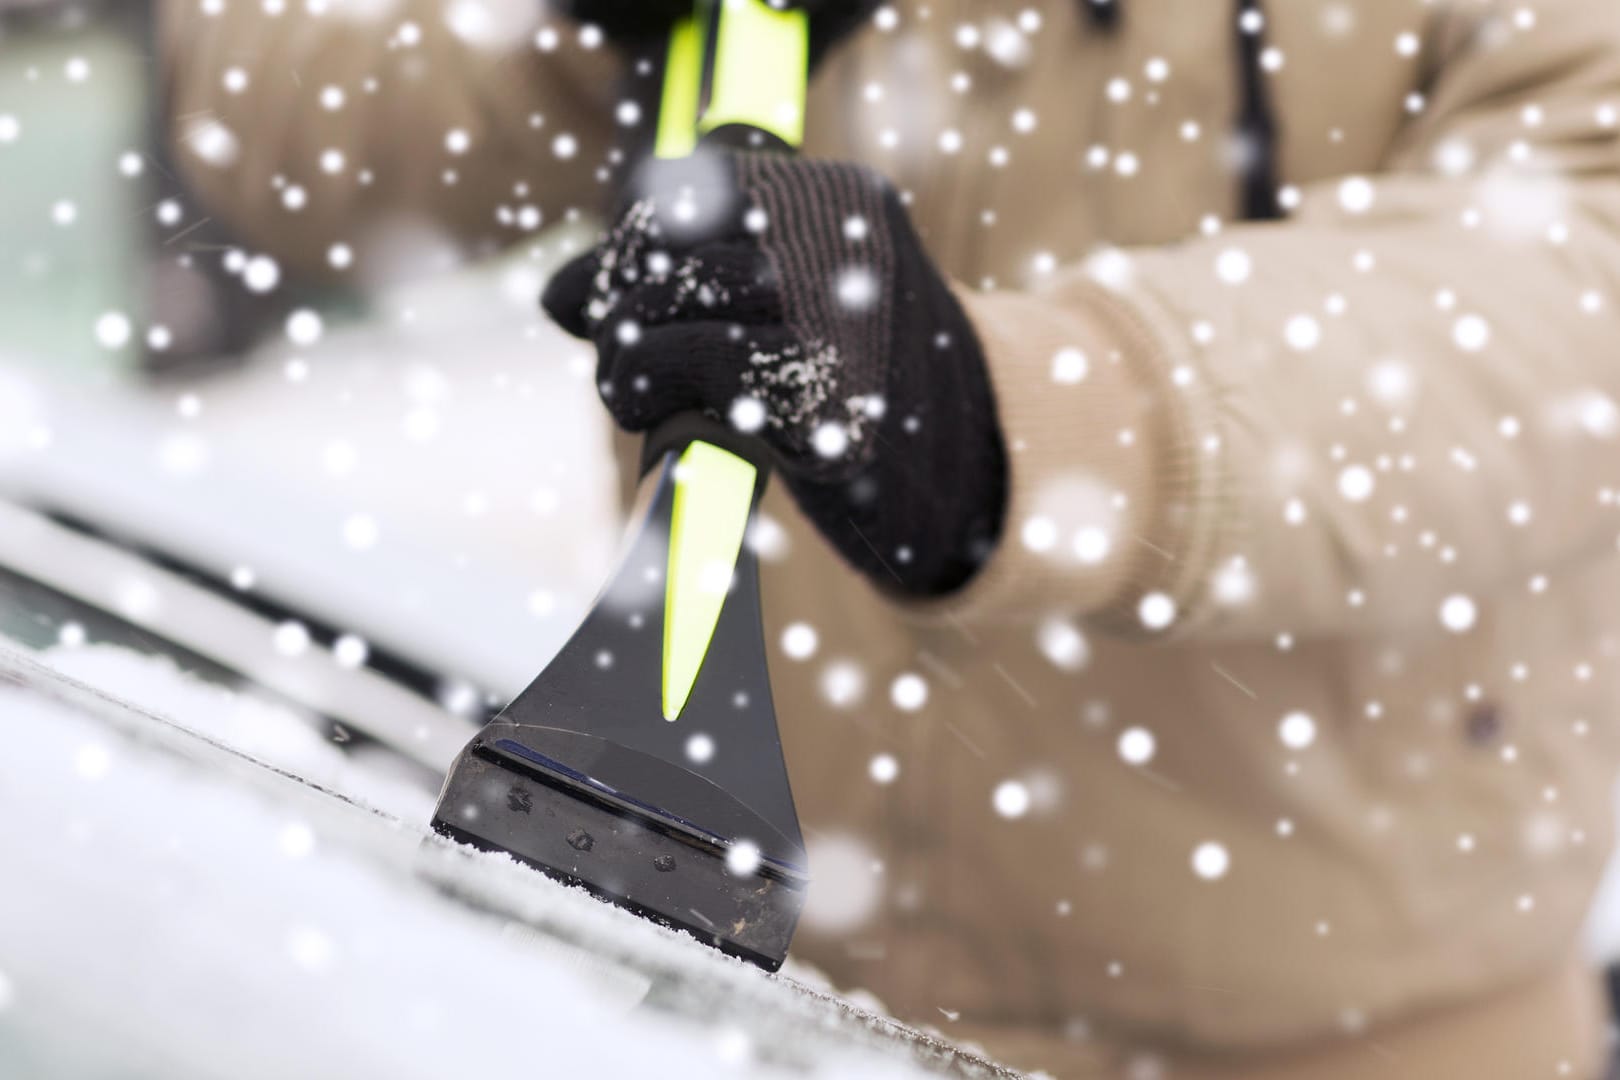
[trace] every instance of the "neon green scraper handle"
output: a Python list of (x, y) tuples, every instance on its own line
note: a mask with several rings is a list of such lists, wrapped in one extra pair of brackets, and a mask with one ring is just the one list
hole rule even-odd
[[(795, 149), (802, 143), (808, 62), (808, 25), (804, 12), (774, 10), (762, 0), (699, 0), (695, 14), (677, 24), (669, 40), (655, 149), (657, 157), (681, 157), (694, 152), (700, 139), (721, 129), (751, 129), (768, 134), (778, 144)], [(662, 715), (673, 722), (683, 710), (705, 660), (724, 605), (764, 476), (749, 459), (703, 440), (687, 444), (675, 466), (675, 490), (666, 581), (662, 675)]]
[[(698, 0), (694, 14), (675, 25), (668, 46), (655, 149), (657, 157), (674, 158), (690, 155), (702, 136), (725, 126), (737, 125), (764, 131), (789, 148), (798, 149), (803, 139), (809, 38), (807, 16), (800, 10), (776, 10), (762, 0)], [(713, 49), (704, 49), (712, 39)]]

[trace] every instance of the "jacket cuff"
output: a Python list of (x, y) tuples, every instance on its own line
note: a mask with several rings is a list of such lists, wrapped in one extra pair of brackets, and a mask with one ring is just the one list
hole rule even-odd
[[(926, 621), (1023, 621), (1078, 614), (1102, 632), (1163, 637), (1184, 629), (1203, 614), (1205, 587), (1226, 530), (1214, 396), (1188, 355), (1188, 337), (1146, 297), (1111, 289), (1078, 276), (1050, 294), (956, 292), (979, 337), (989, 370), (1008, 458), (1008, 500), (1001, 541), (975, 577), (948, 596), (906, 604), (912, 615)], [(1152, 594), (1152, 613), (1174, 612), (1169, 624), (1143, 619), (1143, 600)]]

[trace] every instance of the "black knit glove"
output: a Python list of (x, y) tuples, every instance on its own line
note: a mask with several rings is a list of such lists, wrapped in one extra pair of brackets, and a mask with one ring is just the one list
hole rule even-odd
[(746, 152), (705, 154), (678, 162), (652, 162), (604, 241), (557, 272), (542, 302), (564, 329), (597, 345), (599, 391), (616, 421), (628, 431), (646, 431), (674, 414), (696, 409), (764, 439), (804, 513), (845, 557), (880, 585), (913, 594), (943, 594), (968, 580), (999, 536), (1005, 500), (1005, 455), (982, 351), (964, 312), (923, 248), (894, 189), (874, 171), (853, 165)]
[[(694, 0), (561, 0), (561, 9), (572, 18), (599, 26), (611, 41), (634, 47), (651, 40), (662, 40), (676, 19), (693, 14)], [(833, 44), (853, 30), (877, 9), (884, 0), (771, 0), (772, 7), (805, 9), (810, 17), (810, 54), (812, 63), (818, 61)]]

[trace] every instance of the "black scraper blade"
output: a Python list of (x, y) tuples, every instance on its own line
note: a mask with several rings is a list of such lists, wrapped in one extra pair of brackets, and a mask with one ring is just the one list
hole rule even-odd
[[(646, 516), (621, 565), (578, 630), (546, 669), (461, 752), (449, 772), (432, 820), (436, 832), (483, 849), (504, 851), (558, 879), (584, 886), (596, 895), (772, 971), (782, 965), (809, 884), (805, 854), (781, 750), (768, 679), (755, 554), (743, 543), (704, 661), (675, 720), (666, 720), (661, 702), (666, 588), (679, 452), (662, 458)], [(761, 470), (753, 494), (755, 504), (765, 479)]]

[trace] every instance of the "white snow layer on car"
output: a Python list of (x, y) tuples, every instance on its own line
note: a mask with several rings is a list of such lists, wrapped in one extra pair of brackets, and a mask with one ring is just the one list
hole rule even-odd
[(357, 756), (326, 738), (311, 719), (291, 708), (246, 690), (233, 690), (192, 676), (167, 657), (148, 655), (109, 645), (52, 648), (42, 655), (48, 665), (60, 672), (300, 778), (409, 821), (428, 821), (433, 810), (433, 793), (416, 780), (401, 777), (398, 760), (381, 749)]
[[(58, 676), (14, 652), (0, 651), (0, 814), (9, 824), (0, 833), (0, 1075), (105, 1076), (130, 1078), (582, 1075), (903, 1077), (918, 1075), (910, 1057), (877, 1044), (921, 1038), (784, 979), (774, 978), (544, 879), (507, 859), (424, 839), (425, 810), (402, 822), (250, 760), (222, 744), (342, 787), (348, 764), (295, 716), (196, 682), (159, 660), (92, 649), (70, 659), (57, 650), (51, 662), (132, 689), (161, 719)], [(188, 736), (170, 718), (209, 735), (211, 742)]]

